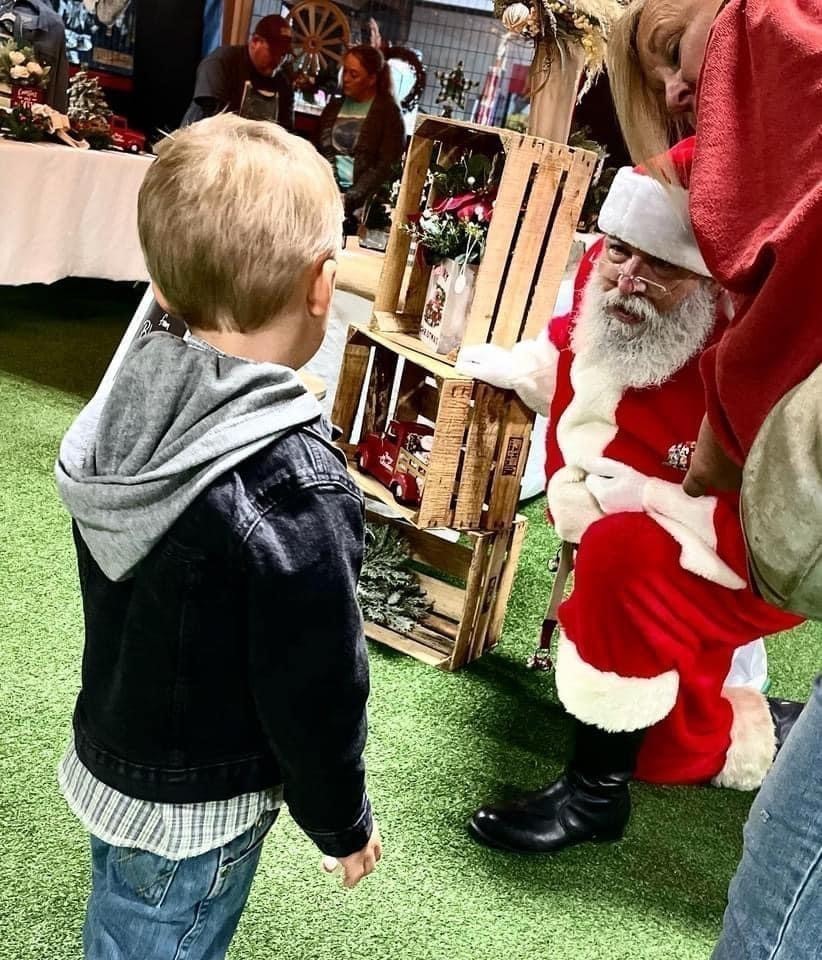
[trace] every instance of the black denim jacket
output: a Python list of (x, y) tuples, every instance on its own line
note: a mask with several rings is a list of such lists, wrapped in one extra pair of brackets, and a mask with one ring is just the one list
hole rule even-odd
[(198, 802), (216, 800), (284, 784), (285, 799), (295, 820), (324, 853), (343, 857), (364, 847), (372, 828), (363, 763), (369, 672), (356, 589), (362, 558), (364, 518), (362, 496), (347, 474), (342, 454), (322, 435), (320, 423), (291, 432), (222, 477), (189, 507), (128, 581), (114, 582), (105, 577), (74, 526), (86, 630), (82, 685), (74, 714), (75, 745), (81, 760), (97, 778), (130, 796), (160, 802)]

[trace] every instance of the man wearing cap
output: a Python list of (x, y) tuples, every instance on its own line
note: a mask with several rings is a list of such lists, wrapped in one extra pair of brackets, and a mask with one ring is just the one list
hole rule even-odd
[(225, 45), (215, 50), (204, 59), (198, 68), (193, 99), (180, 125), (185, 126), (222, 111), (240, 112), (247, 83), (259, 94), (277, 95), (277, 122), (287, 130), (294, 131), (294, 91), (280, 66), (291, 49), (292, 29), (283, 17), (271, 14), (259, 20), (248, 43), (244, 45)]
[[(629, 780), (635, 777), (658, 783), (705, 783), (744, 789), (758, 788), (801, 705), (766, 699), (757, 689), (724, 685), (734, 652), (759, 637), (793, 627), (799, 619), (767, 605), (749, 588), (736, 493), (694, 500), (680, 486), (706, 406), (698, 365), (703, 351), (720, 337), (729, 319), (724, 296), (709, 276), (688, 220), (686, 189), (663, 186), (639, 169), (620, 170), (599, 217), (604, 237), (585, 257), (577, 274), (572, 314), (554, 319), (541, 339), (518, 343), (512, 351), (489, 345), (462, 348), (457, 370), (518, 393), (529, 406), (549, 417), (547, 444), (548, 509), (558, 535), (577, 546), (573, 593), (559, 608), (560, 636), (556, 667), (557, 695), (574, 720), (575, 746), (561, 779), (512, 803), (484, 806), (473, 815), (468, 828), (479, 842), (510, 851), (553, 852), (587, 840), (618, 840), (630, 817)], [(673, 159), (685, 185), (693, 149), (691, 140), (673, 149)]]

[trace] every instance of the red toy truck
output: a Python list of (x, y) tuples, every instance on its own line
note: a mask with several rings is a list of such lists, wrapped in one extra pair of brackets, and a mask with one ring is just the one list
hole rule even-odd
[(112, 115), (109, 120), (111, 141), (111, 145), (124, 151), (135, 153), (143, 152), (145, 148), (146, 136), (129, 128), (125, 117), (117, 115)]
[(415, 422), (392, 420), (383, 434), (368, 434), (356, 448), (355, 460), (360, 471), (372, 475), (391, 491), (399, 503), (416, 506), (420, 503), (434, 431), (431, 427)]

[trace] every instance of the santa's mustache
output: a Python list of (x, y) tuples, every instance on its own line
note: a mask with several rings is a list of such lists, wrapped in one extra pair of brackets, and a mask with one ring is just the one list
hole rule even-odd
[(661, 314), (646, 297), (621, 294), (618, 289), (602, 292), (601, 306), (606, 309), (613, 308), (629, 313), (643, 323), (656, 324), (661, 320)]

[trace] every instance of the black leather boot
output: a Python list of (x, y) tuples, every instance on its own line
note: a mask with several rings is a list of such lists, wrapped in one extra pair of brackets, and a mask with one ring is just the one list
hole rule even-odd
[(774, 723), (776, 736), (777, 750), (781, 749), (790, 731), (804, 708), (805, 704), (800, 702), (779, 699), (767, 697), (770, 712)]
[(469, 821), (468, 828), (473, 837), (485, 845), (513, 852), (550, 853), (587, 841), (615, 841), (621, 838), (630, 817), (631, 802), (628, 784), (633, 774), (645, 730), (626, 733), (610, 733), (575, 720), (575, 745), (572, 758), (563, 776), (545, 788), (526, 795), (508, 804), (490, 805), (479, 809)]

